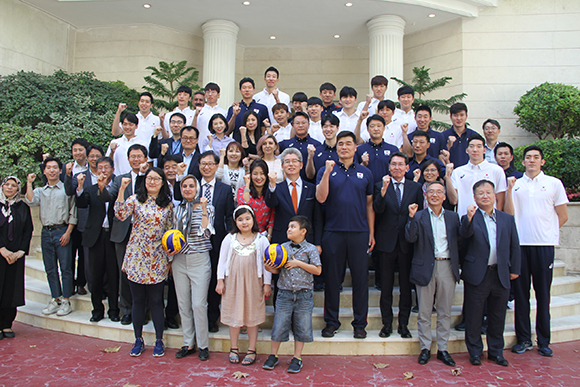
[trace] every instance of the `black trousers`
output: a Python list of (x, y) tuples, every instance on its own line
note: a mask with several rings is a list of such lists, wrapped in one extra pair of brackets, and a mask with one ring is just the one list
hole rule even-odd
[[(130, 228), (124, 241), (120, 243), (115, 243), (115, 247), (117, 262), (119, 270), (120, 285), (119, 290), (119, 306), (121, 311), (123, 315), (131, 314), (132, 306), (132, 297), (131, 290), (128, 279), (126, 273), (122, 272), (122, 266), (126, 249), (127, 244), (130, 236), (131, 230)], [(109, 282), (113, 282), (110, 279)]]
[(550, 300), (550, 292), (553, 274), (554, 252), (554, 246), (521, 246), (521, 274), (517, 279), (513, 281), (514, 286), (515, 304), (515, 325), (516, 335), (518, 342), (531, 341), (530, 302), (530, 287), (533, 280), (537, 303), (536, 324), (537, 343), (539, 347), (547, 347), (550, 343), (550, 312), (549, 308)]
[(167, 303), (165, 309), (165, 318), (170, 319), (175, 319), (179, 312), (176, 293), (175, 288), (174, 280), (171, 274), (166, 281), (168, 287), (167, 298)]
[(108, 313), (109, 317), (119, 316), (118, 298), (119, 288), (119, 272), (116, 255), (115, 244), (110, 241), (110, 231), (102, 229), (97, 241), (95, 245), (89, 249), (89, 264), (92, 277), (91, 282), (92, 286), (91, 298), (93, 309), (92, 313), (93, 317), (104, 317), (104, 306), (102, 302), (103, 294), (105, 272), (109, 281), (108, 292), (108, 300), (109, 308)]
[(400, 248), (399, 239), (393, 251), (389, 253), (381, 252), (379, 257), (381, 276), (381, 290), (380, 307), (383, 325), (391, 326), (393, 322), (393, 310), (392, 312), (394, 279), (396, 267), (399, 269), (399, 282), (400, 292), (398, 322), (399, 326), (408, 326), (412, 303), (412, 286), (410, 280), (410, 273), (412, 257), (412, 252), (403, 253)]
[(506, 311), (506, 306), (509, 295), (509, 289), (504, 288), (501, 283), (498, 274), (497, 268), (493, 270), (487, 267), (484, 278), (480, 284), (476, 286), (464, 282), (464, 305), (466, 329), (465, 332), (465, 340), (470, 356), (481, 356), (483, 349), (483, 344), (481, 335), (484, 306), (487, 300), (487, 318), (488, 324), (486, 333), (488, 349), (488, 356), (501, 356), (504, 348), (504, 334)]
[(213, 245), (209, 253), (210, 254), (211, 268), (211, 275), (208, 292), (208, 323), (217, 323), (220, 315), (220, 309), (221, 297), (215, 290), (217, 283), (217, 267), (219, 259), (219, 251), (221, 246), (221, 242), (219, 246)]
[(17, 314), (17, 308), (15, 307), (8, 307), (4, 308), (0, 308), (0, 330), (7, 329), (11, 329), (13, 321), (14, 321)]
[(133, 303), (132, 310), (132, 318), (135, 338), (142, 338), (142, 330), (145, 318), (146, 304), (149, 306), (155, 330), (157, 340), (163, 339), (164, 323), (164, 309), (163, 298), (164, 282), (149, 285), (141, 284), (129, 281), (132, 294)]
[(82, 245), (82, 234), (75, 225), (72, 232), (70, 241), (72, 250), (72, 269), (73, 277), (75, 277), (75, 258), (78, 254), (78, 263), (76, 269), (76, 278), (73, 282), (74, 286), (83, 287), (87, 284), (85, 273), (85, 262), (84, 249)]
[(368, 232), (341, 232), (325, 231), (322, 242), (322, 249), (325, 255), (325, 295), (324, 318), (326, 323), (336, 328), (340, 327), (339, 315), (340, 301), (340, 287), (344, 278), (347, 261), (349, 266), (352, 279), (352, 300), (354, 319), (351, 324), (355, 328), (365, 328), (367, 324), (368, 306), (368, 262), (367, 253), (369, 237)]

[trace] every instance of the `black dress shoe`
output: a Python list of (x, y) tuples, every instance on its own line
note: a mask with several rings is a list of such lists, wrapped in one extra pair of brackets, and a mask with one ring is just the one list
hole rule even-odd
[(410, 332), (407, 327), (408, 326), (399, 326), (398, 328), (398, 332), (402, 338), (412, 338), (412, 336)]
[(217, 323), (215, 322), (211, 322), (211, 320), (208, 324), (208, 331), (214, 333), (219, 332), (219, 327)]
[(119, 322), (121, 320), (118, 314), (112, 314), (114, 315), (109, 315), (109, 319), (113, 322)]
[(390, 325), (384, 325), (381, 330), (379, 334), (380, 337), (385, 338), (390, 337), (390, 336), (392, 332), (392, 326)]
[(87, 291), (84, 287), (78, 286), (77, 289), (77, 294), (80, 295), (87, 295)]
[(196, 348), (195, 346), (191, 349), (190, 350), (188, 346), (184, 346), (176, 353), (175, 357), (178, 359), (184, 358), (196, 352)]
[(507, 367), (509, 364), (509, 363), (504, 357), (500, 355), (501, 356), (488, 356), (488, 359), (495, 362), (498, 365)]
[(329, 324), (327, 324), (325, 328), (322, 331), (322, 337), (331, 338), (329, 337), (334, 337), (334, 335), (338, 330), (338, 328), (336, 328), (333, 326)]
[(130, 325), (132, 323), (132, 319), (131, 314), (125, 314), (121, 319), (121, 324), (124, 325)]
[(16, 336), (14, 331), (10, 330), (8, 331), (0, 331), (0, 336), (4, 338), (10, 339), (15, 337)]
[(480, 356), (470, 356), (469, 360), (472, 365), (477, 366), (481, 365), (481, 360)]
[(94, 315), (90, 318), (90, 322), (98, 322), (104, 318), (105, 317), (98, 315), (99, 316), (94, 316)]
[(418, 358), (418, 363), (422, 365), (427, 364), (431, 356), (430, 350), (426, 349), (422, 349), (421, 353)]
[(454, 327), (455, 330), (458, 331), (465, 331), (465, 322), (461, 321), (463, 322), (461, 322)]
[(205, 361), (209, 359), (209, 352), (208, 348), (202, 348), (204, 349), (200, 349), (198, 356), (201, 361)]
[(170, 329), (178, 329), (179, 327), (179, 325), (174, 318), (166, 318), (165, 321), (165, 325)]
[(367, 333), (365, 329), (363, 328), (354, 328), (354, 332), (353, 337), (357, 339), (364, 339), (367, 337)]
[(452, 357), (451, 356), (448, 352), (449, 351), (438, 351), (437, 354), (437, 359), (442, 361), (445, 365), (454, 367), (456, 364)]

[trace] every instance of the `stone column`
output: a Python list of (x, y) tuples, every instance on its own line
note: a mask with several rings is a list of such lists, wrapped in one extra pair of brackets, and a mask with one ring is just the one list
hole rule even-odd
[(403, 80), (403, 41), (405, 22), (401, 17), (394, 15), (381, 15), (370, 20), (367, 24), (369, 35), (369, 80), (376, 75), (383, 75), (389, 79), (389, 83), (385, 98), (396, 101), (397, 97), (396, 92), (399, 86), (396, 82), (389, 78), (393, 76)]
[(220, 86), (221, 92), (220, 98), (218, 102), (220, 106), (227, 109), (233, 102), (235, 98), (235, 78), (236, 48), (237, 36), (239, 28), (235, 23), (227, 20), (219, 20), (217, 19), (206, 22), (202, 26), (204, 41), (204, 50), (203, 73), (201, 85), (203, 86), (209, 82), (215, 82)]

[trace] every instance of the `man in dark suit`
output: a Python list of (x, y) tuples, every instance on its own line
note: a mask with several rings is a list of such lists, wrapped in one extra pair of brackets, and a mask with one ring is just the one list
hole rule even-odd
[(83, 238), (83, 245), (89, 248), (89, 260), (92, 286), (91, 297), (93, 308), (91, 322), (97, 322), (104, 318), (104, 307), (102, 303), (104, 279), (105, 272), (109, 281), (108, 294), (109, 308), (108, 315), (111, 321), (120, 322), (118, 303), (119, 272), (115, 252), (115, 246), (111, 239), (110, 227), (113, 223), (114, 213), (114, 206), (111, 202), (103, 203), (99, 197), (106, 188), (111, 186), (114, 167), (113, 160), (108, 157), (102, 157), (97, 162), (97, 169), (98, 173), (97, 184), (86, 187), (85, 181), (91, 179), (84, 174), (77, 175), (77, 186), (76, 195), (77, 207), (88, 209), (88, 215)]
[(470, 355), (471, 365), (481, 365), (481, 358), (483, 347), (481, 336), (482, 321), (484, 305), (487, 300), (487, 318), (488, 322), (487, 333), (488, 359), (502, 366), (508, 366), (508, 361), (503, 357), (504, 341), (503, 337), (507, 303), (510, 287), (510, 280), (518, 277), (520, 273), (520, 246), (514, 217), (501, 211), (494, 209), (495, 198), (494, 185), (490, 180), (480, 180), (474, 184), (473, 191), (477, 207), (469, 204), (466, 215), (462, 216), (460, 232), (465, 241), (466, 254), (462, 261), (462, 278), (464, 282), (465, 315), (466, 321), (465, 342)]
[(421, 353), (418, 359), (419, 364), (426, 364), (430, 358), (430, 350), (432, 341), (431, 324), (431, 318), (434, 296), (436, 296), (437, 312), (437, 343), (438, 347), (437, 358), (449, 366), (456, 366), (455, 362), (447, 351), (451, 325), (451, 309), (455, 291), (455, 285), (459, 280), (459, 233), (460, 221), (457, 213), (444, 210), (442, 206), (446, 198), (444, 184), (438, 180), (428, 184), (426, 191), (428, 208), (417, 212), (418, 204), (409, 205), (409, 219), (406, 226), (405, 235), (407, 241), (414, 244), (414, 249), (410, 277), (410, 281), (416, 285), (419, 304), (418, 329)]
[[(124, 194), (126, 198), (135, 193), (137, 187), (144, 182), (139, 177), (141, 169), (148, 169), (147, 158), (147, 149), (143, 146), (139, 144), (134, 144), (128, 150), (127, 154), (131, 168), (131, 172), (117, 176), (109, 188), (103, 189), (99, 197), (103, 202), (113, 204), (117, 197), (121, 184), (123, 178), (130, 178), (131, 182), (125, 190)], [(132, 227), (132, 216), (121, 222), (116, 216), (111, 227), (111, 236), (110, 240), (115, 243), (115, 251), (119, 270), (121, 269), (127, 244), (129, 239)], [(131, 292), (126, 274), (120, 271), (121, 282), (120, 285), (120, 300), (119, 305), (123, 316), (121, 320), (121, 324), (128, 325), (132, 323), (131, 311), (132, 309), (132, 297)]]
[[(166, 139), (158, 140), (158, 136), (161, 131), (161, 127), (156, 128), (149, 145), (149, 156), (151, 159), (158, 158), (158, 162), (161, 163), (161, 157), (165, 154), (169, 155), (182, 153), (181, 130), (186, 126), (186, 118), (184, 114), (177, 112), (171, 114), (169, 124), (172, 136)], [(166, 152), (163, 152), (164, 148)]]
[(412, 338), (411, 334), (408, 328), (408, 324), (411, 307), (411, 284), (409, 279), (413, 249), (412, 245), (405, 240), (405, 228), (408, 218), (408, 208), (410, 204), (416, 203), (419, 209), (423, 209), (424, 200), (421, 185), (405, 178), (409, 161), (407, 156), (401, 152), (397, 152), (391, 155), (389, 162), (389, 168), (390, 176), (385, 175), (381, 181), (374, 186), (374, 208), (376, 215), (375, 237), (376, 243), (375, 247), (380, 254), (381, 286), (381, 297), (380, 304), (383, 326), (379, 334), (380, 337), (389, 337), (392, 332), (393, 315), (392, 308), (394, 277), (395, 270), (398, 264), (400, 293), (398, 321), (398, 333), (404, 338)]

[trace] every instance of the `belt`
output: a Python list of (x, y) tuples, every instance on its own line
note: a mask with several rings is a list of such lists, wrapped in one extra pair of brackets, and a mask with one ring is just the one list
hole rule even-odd
[(110, 228), (108, 227), (102, 227), (102, 230), (105, 232), (109, 232), (110, 230)]
[(492, 264), (494, 265), (488, 265), (488, 269), (491, 271), (493, 271), (497, 270), (497, 264)]
[(450, 260), (450, 258), (442, 258), (436, 257), (435, 260), (439, 261)]
[(44, 231), (45, 230), (50, 231), (62, 228), (67, 226), (69, 226), (65, 223), (57, 225), (43, 226)]

